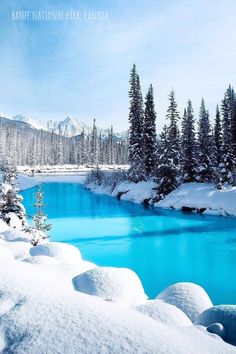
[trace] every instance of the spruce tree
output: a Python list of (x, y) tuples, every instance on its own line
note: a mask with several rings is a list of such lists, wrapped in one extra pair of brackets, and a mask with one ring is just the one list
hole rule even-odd
[(33, 227), (26, 227), (25, 230), (27, 232), (31, 235), (31, 243), (34, 247), (35, 246), (39, 243), (48, 239), (49, 238), (48, 233), (51, 229), (51, 224), (47, 224), (47, 216), (44, 212), (43, 210), (44, 204), (43, 198), (44, 198), (42, 189), (41, 185), (39, 185), (36, 194), (35, 192), (35, 197), (36, 201), (34, 205), (36, 209), (36, 213), (33, 217), (34, 224)]
[(195, 122), (193, 113), (192, 102), (189, 100), (187, 104), (187, 109), (185, 109), (184, 114), (182, 121), (181, 149), (181, 162), (183, 178), (183, 182), (194, 182), (195, 180), (197, 167), (196, 152), (196, 148), (195, 131), (194, 124)]
[(172, 154), (170, 150), (170, 145), (168, 135), (168, 129), (165, 125), (162, 132), (161, 131), (160, 140), (158, 146), (158, 157), (155, 182), (157, 183), (156, 191), (156, 195), (152, 202), (157, 202), (162, 199), (171, 192), (178, 186), (176, 166), (175, 165), (172, 157), (171, 156)]
[(95, 165), (98, 163), (98, 145), (97, 132), (96, 121), (94, 118), (93, 123), (93, 127), (91, 137), (91, 162), (94, 166)]
[(151, 84), (146, 95), (145, 105), (144, 126), (144, 162), (145, 166), (146, 176), (148, 178), (153, 175), (154, 175), (155, 171), (156, 159), (156, 115), (154, 103), (154, 98), (153, 87)]
[(214, 139), (216, 151), (216, 159), (218, 168), (222, 160), (222, 127), (220, 113), (219, 107), (217, 104), (216, 113), (214, 127)]
[[(19, 190), (17, 186), (17, 171), (15, 167), (11, 165), (7, 165), (2, 168), (3, 178), (3, 182), (1, 185), (1, 194), (0, 213), (1, 217), (7, 224), (11, 226), (18, 227), (19, 225), (23, 227), (27, 224), (26, 220), (26, 216), (25, 209), (21, 202), (22, 202), (23, 198), (20, 194), (18, 194)], [(19, 223), (14, 220), (13, 214), (15, 214), (19, 220)]]
[(200, 182), (210, 182), (213, 180), (213, 176), (214, 172), (212, 163), (211, 158), (211, 150), (212, 146), (211, 135), (211, 130), (209, 118), (209, 113), (206, 109), (204, 99), (202, 99), (200, 109), (198, 127), (199, 125), (198, 136), (198, 151), (197, 149), (198, 157), (198, 165), (197, 180)]
[(131, 71), (130, 80), (130, 89), (129, 94), (130, 100), (129, 121), (130, 125), (129, 134), (129, 156), (130, 168), (128, 172), (128, 179), (133, 182), (137, 183), (137, 182), (145, 180), (144, 152), (143, 133), (144, 117), (142, 96), (140, 82), (139, 77), (136, 70), (136, 66), (134, 64)]
[(157, 195), (154, 201), (157, 201), (164, 198), (166, 195), (178, 187), (180, 182), (180, 154), (179, 133), (178, 126), (179, 114), (177, 108), (177, 104), (175, 100), (175, 94), (172, 89), (169, 96), (170, 103), (168, 108), (166, 117), (169, 122), (169, 126), (167, 127), (165, 126), (163, 131), (161, 135), (161, 140), (159, 144), (158, 155), (159, 156), (157, 164), (156, 183), (157, 181)]
[(235, 159), (233, 151), (232, 133), (231, 126), (231, 115), (232, 111), (231, 110), (232, 106), (231, 97), (231, 91), (228, 89), (225, 94), (223, 99), (221, 108), (222, 112), (222, 128), (223, 132), (222, 155), (222, 159), (220, 165), (220, 172), (222, 180), (222, 184), (223, 183), (235, 184)]

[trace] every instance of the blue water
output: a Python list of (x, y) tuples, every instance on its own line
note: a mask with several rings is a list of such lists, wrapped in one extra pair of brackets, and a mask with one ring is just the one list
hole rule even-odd
[[(45, 210), (53, 226), (51, 233), (51, 240), (66, 242), (76, 246), (80, 249), (83, 258), (102, 266), (111, 266), (128, 267), (134, 270), (140, 277), (146, 292), (151, 298), (155, 297), (161, 290), (171, 284), (182, 281), (188, 281), (196, 283), (204, 287), (215, 304), (232, 303), (236, 304), (236, 218), (230, 218), (189, 214), (171, 210), (161, 210), (115, 199), (109, 196), (97, 195), (85, 189), (82, 185), (70, 183), (46, 183), (44, 187), (46, 205)], [(25, 206), (29, 215), (34, 213), (33, 205), (35, 188), (31, 188), (23, 192)]]

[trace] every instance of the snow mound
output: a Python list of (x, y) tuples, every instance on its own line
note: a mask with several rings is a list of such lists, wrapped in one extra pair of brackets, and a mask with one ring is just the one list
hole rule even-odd
[(153, 189), (156, 185), (153, 181), (149, 180), (151, 181), (138, 182), (140, 183), (124, 182), (120, 183), (114, 190), (112, 193), (112, 196), (116, 196), (121, 195), (120, 199), (124, 200), (131, 201), (138, 203), (142, 203), (144, 200), (148, 200), (153, 198), (155, 193), (154, 193)]
[(79, 275), (80, 274), (92, 269), (97, 268), (97, 265), (91, 262), (90, 262), (82, 260), (80, 262), (74, 263), (70, 263), (64, 264), (66, 263), (61, 263), (60, 262), (59, 267), (62, 272), (67, 274), (71, 278), (73, 278)]
[(29, 256), (29, 252), (31, 245), (30, 243), (26, 242), (17, 242), (11, 241), (13, 242), (7, 242), (1, 243), (1, 247), (2, 246), (7, 249), (12, 253), (14, 258), (18, 260), (21, 260), (28, 257)]
[(207, 309), (213, 306), (211, 301), (208, 295), (203, 288), (193, 283), (183, 282), (181, 283), (177, 283), (168, 287), (160, 293), (156, 298), (162, 300), (165, 302), (174, 305), (184, 312), (188, 316), (193, 323), (200, 314)]
[[(210, 308), (205, 311), (199, 315), (195, 322), (195, 323), (200, 325), (207, 326), (208, 330), (210, 325), (217, 324), (221, 324), (223, 327), (223, 329), (221, 328), (220, 334), (225, 341), (231, 344), (236, 345), (236, 305), (219, 305)], [(210, 329), (213, 327), (211, 325)]]
[(55, 258), (51, 257), (43, 256), (35, 256), (33, 257), (29, 257), (24, 259), (23, 261), (27, 263), (33, 264), (46, 266), (57, 265), (58, 263), (58, 262)]
[(162, 200), (155, 204), (155, 206), (160, 207), (168, 208), (181, 209), (184, 207), (199, 209), (205, 208), (205, 214), (207, 213), (213, 215), (227, 215), (236, 216), (236, 187), (224, 188), (221, 190), (217, 190), (213, 184), (205, 183), (185, 183), (175, 190), (166, 196), (164, 200)]
[(34, 257), (35, 256), (44, 256), (53, 257), (57, 259), (59, 261), (63, 263), (75, 263), (81, 261), (81, 255), (79, 250), (75, 247), (71, 245), (63, 243), (57, 242), (51, 242), (49, 243), (41, 244), (31, 248), (30, 251), (30, 255)]
[(131, 270), (126, 268), (104, 267), (100, 267), (93, 269), (79, 275), (73, 279), (74, 288), (78, 291), (91, 295), (94, 295), (100, 297), (105, 300), (109, 301), (126, 303), (132, 305), (137, 305), (145, 301), (148, 298), (145, 294), (140, 280), (136, 273)]
[(173, 326), (190, 326), (193, 324), (192, 323), (189, 318), (185, 315), (185, 313), (175, 306), (166, 303), (160, 300), (148, 300), (147, 302), (136, 307), (136, 310), (162, 323)]
[(1, 218), (0, 220), (0, 233), (2, 233), (6, 231), (9, 231), (10, 229), (10, 228)]
[(12, 259), (14, 258), (13, 254), (9, 248), (7, 246), (6, 248), (3, 242), (0, 242), (0, 257), (3, 258), (3, 257), (7, 259), (8, 258), (12, 258)]

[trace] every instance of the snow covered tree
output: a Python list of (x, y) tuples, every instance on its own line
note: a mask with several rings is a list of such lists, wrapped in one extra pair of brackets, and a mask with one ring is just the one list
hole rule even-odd
[(27, 232), (31, 235), (31, 243), (34, 247), (35, 246), (40, 242), (44, 241), (49, 238), (48, 233), (51, 229), (51, 224), (47, 224), (47, 216), (43, 211), (44, 204), (43, 199), (43, 192), (40, 184), (37, 191), (35, 195), (36, 203), (35, 202), (34, 206), (36, 209), (36, 213), (33, 217), (34, 225), (33, 227), (28, 227), (24, 230)]
[(214, 139), (216, 150), (216, 156), (217, 166), (219, 167), (220, 164), (222, 160), (222, 129), (220, 113), (219, 107), (217, 104), (216, 113), (214, 127)]
[(146, 174), (147, 179), (155, 173), (156, 159), (156, 115), (154, 103), (154, 98), (153, 87), (151, 84), (146, 95), (145, 105), (144, 126), (144, 162)]
[(194, 182), (195, 180), (197, 167), (196, 152), (196, 148), (195, 131), (194, 124), (195, 122), (193, 113), (192, 102), (189, 100), (187, 104), (187, 109), (185, 109), (184, 114), (182, 121), (181, 149), (181, 162), (183, 178), (183, 182)]
[(162, 199), (169, 193), (178, 187), (180, 180), (180, 152), (178, 122), (179, 118), (179, 114), (177, 108), (177, 104), (175, 100), (175, 94), (173, 90), (170, 92), (169, 99), (170, 103), (168, 108), (166, 117), (169, 122), (169, 126), (167, 128), (165, 125), (163, 132), (162, 132), (158, 150), (157, 173), (156, 172), (157, 178), (156, 177), (157, 184), (157, 195), (155, 201)]
[(223, 99), (221, 108), (222, 112), (222, 128), (223, 132), (222, 155), (222, 159), (220, 165), (220, 172), (222, 180), (222, 184), (223, 183), (235, 184), (235, 157), (233, 151), (232, 133), (231, 126), (232, 102), (231, 91), (228, 89), (225, 94)]
[(96, 121), (94, 118), (93, 123), (93, 125), (91, 137), (91, 162), (94, 166), (95, 165), (98, 163), (98, 145), (97, 132)]
[(177, 173), (176, 166), (173, 159), (171, 147), (169, 140), (168, 133), (168, 129), (165, 125), (160, 136), (160, 139), (158, 147), (158, 158), (157, 165), (155, 182), (157, 183), (156, 192), (157, 193), (153, 201), (156, 202), (164, 198), (168, 194), (173, 191), (177, 187), (179, 183), (177, 177)]
[(214, 166), (212, 165), (211, 156), (212, 141), (211, 140), (211, 130), (209, 118), (209, 113), (206, 109), (204, 99), (202, 99), (200, 109), (198, 127), (198, 152), (197, 150), (198, 158), (198, 165), (197, 180), (200, 182), (211, 182), (213, 179), (214, 170)]
[(131, 71), (130, 80), (130, 89), (129, 94), (130, 100), (129, 121), (130, 125), (129, 134), (129, 154), (130, 168), (128, 172), (128, 179), (133, 182), (137, 182), (145, 180), (144, 152), (143, 131), (144, 116), (143, 107), (143, 103), (140, 82), (139, 77), (136, 70), (136, 66), (134, 64)]
[(23, 198), (19, 193), (19, 189), (17, 187), (17, 172), (15, 167), (11, 165), (7, 165), (2, 168), (3, 178), (3, 182), (1, 185), (1, 193), (0, 212), (1, 218), (9, 225), (13, 227), (23, 227), (27, 224), (26, 221), (26, 216), (25, 209), (21, 202), (22, 202)]
[(108, 164), (113, 165), (114, 163), (114, 140), (113, 127), (112, 125), (110, 131), (109, 129), (108, 138)]

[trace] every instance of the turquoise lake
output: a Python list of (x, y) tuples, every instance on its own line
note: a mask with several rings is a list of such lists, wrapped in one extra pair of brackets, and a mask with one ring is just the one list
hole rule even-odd
[[(187, 281), (196, 283), (204, 287), (215, 304), (236, 304), (236, 218), (230, 218), (186, 213), (170, 210), (156, 209), (129, 202), (121, 201), (108, 196), (95, 194), (85, 189), (83, 185), (71, 183), (45, 183), (43, 187), (45, 199), (45, 210), (53, 227), (50, 233), (50, 239), (54, 241), (67, 242), (79, 248), (84, 259), (95, 263), (101, 266), (108, 266), (127, 267), (132, 269), (138, 274), (149, 297), (153, 298), (162, 290), (169, 285), (178, 282)], [(33, 215), (35, 211), (33, 207), (36, 188), (32, 188), (22, 192), (28, 215)]]

